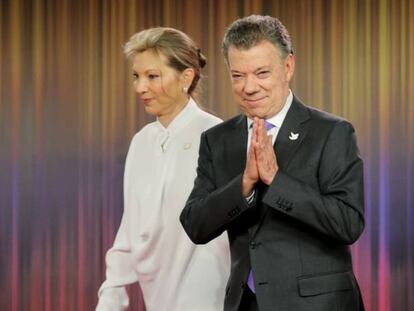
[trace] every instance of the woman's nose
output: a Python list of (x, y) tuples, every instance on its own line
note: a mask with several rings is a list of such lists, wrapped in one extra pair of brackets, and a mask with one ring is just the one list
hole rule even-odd
[(147, 84), (145, 80), (143, 79), (136, 79), (134, 83), (135, 85), (135, 90), (138, 94), (142, 94), (146, 92), (147, 90)]

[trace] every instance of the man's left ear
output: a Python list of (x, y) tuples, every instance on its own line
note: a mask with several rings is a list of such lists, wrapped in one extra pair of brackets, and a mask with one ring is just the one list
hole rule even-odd
[(194, 69), (190, 68), (186, 68), (181, 74), (181, 81), (183, 85), (183, 87), (187, 87), (188, 88), (190, 87), (195, 76), (195, 74)]
[(293, 77), (294, 72), (295, 68), (295, 58), (293, 54), (289, 54), (286, 58), (285, 62), (285, 66), (286, 74), (287, 81), (290, 81)]

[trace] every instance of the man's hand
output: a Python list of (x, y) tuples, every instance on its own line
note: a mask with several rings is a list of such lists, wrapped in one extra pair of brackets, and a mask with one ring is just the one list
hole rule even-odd
[(278, 166), (276, 156), (273, 148), (272, 139), (272, 135), (267, 135), (267, 131), (265, 127), (264, 120), (256, 118), (254, 120), (254, 126), (256, 126), (256, 133), (254, 137), (257, 138), (251, 143), (254, 147), (256, 164), (260, 180), (267, 185), (271, 184), (278, 170)]
[[(245, 169), (243, 174), (242, 185), (242, 192), (244, 197), (248, 197), (252, 192), (256, 183), (259, 179), (259, 173), (258, 171), (256, 157), (254, 148), (253, 143), (251, 143), (248, 151)], [(252, 136), (251, 141), (257, 140), (256, 135), (257, 129), (257, 125), (253, 124)]]
[(247, 155), (246, 166), (243, 174), (242, 185), (242, 192), (245, 197), (248, 197), (252, 192), (256, 183), (260, 180), (267, 185), (270, 185), (274, 178), (278, 170), (278, 166), (276, 156), (274, 152), (271, 135), (267, 135), (267, 131), (265, 127), (264, 120), (255, 117), (254, 119), (251, 142)]

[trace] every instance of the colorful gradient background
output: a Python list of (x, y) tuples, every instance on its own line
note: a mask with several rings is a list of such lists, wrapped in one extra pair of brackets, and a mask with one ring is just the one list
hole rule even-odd
[[(316, 0), (244, 1), (162, 0), (142, 1), (0, 0), (0, 301), (0, 310), (12, 311), (93, 310), (98, 288), (104, 277), (104, 254), (113, 241), (122, 214), (122, 179), (125, 156), (132, 135), (151, 119), (146, 115), (133, 93), (129, 65), (122, 55), (122, 44), (135, 32), (156, 25), (170, 26), (182, 29), (195, 39), (208, 59), (202, 104), (225, 119), (239, 111), (232, 98), (228, 75), (220, 53), (220, 43), (225, 27), (237, 17), (257, 13), (278, 16), (292, 33), (298, 68), (291, 88), (305, 103), (346, 117), (355, 125), (365, 166), (366, 206), (366, 228), (362, 237), (353, 247), (355, 270), (369, 311), (414, 311), (414, 1), (404, 0)], [(131, 286), (132, 310), (143, 310), (139, 287)]]

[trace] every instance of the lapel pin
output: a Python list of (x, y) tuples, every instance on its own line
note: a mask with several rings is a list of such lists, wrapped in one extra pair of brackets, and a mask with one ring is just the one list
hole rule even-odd
[(290, 133), (289, 139), (292, 140), (297, 140), (299, 136), (299, 133), (295, 133), (291, 132)]
[(189, 142), (185, 143), (184, 144), (184, 150), (187, 150), (191, 148), (192, 144)]

